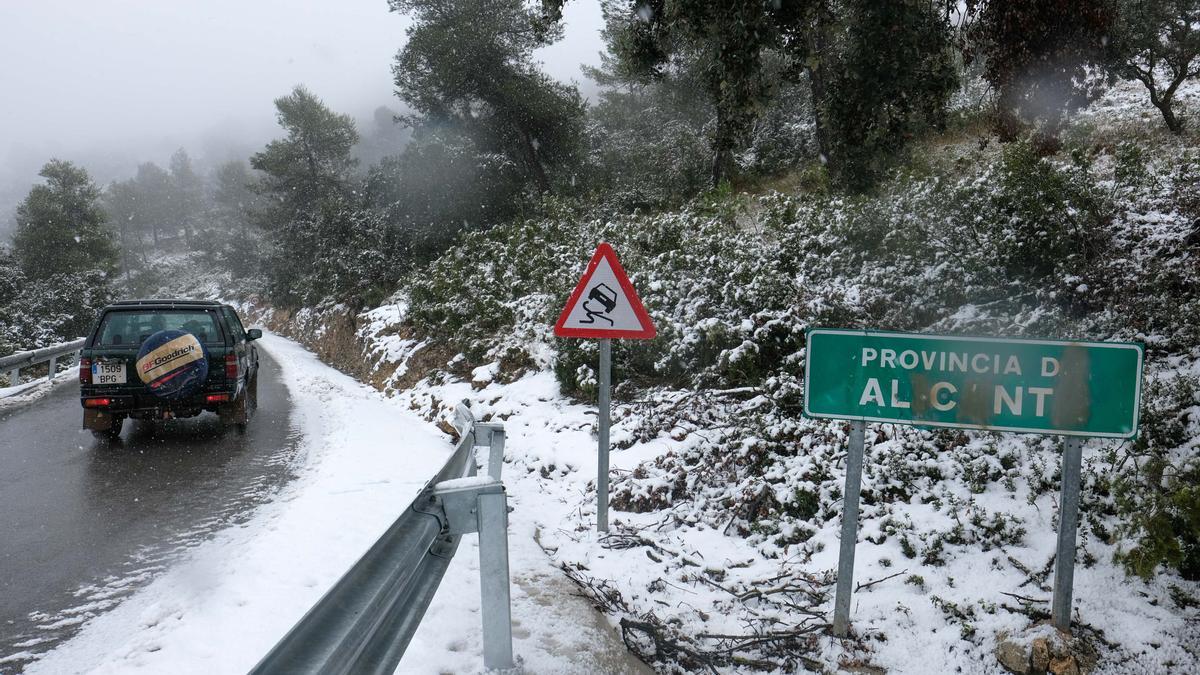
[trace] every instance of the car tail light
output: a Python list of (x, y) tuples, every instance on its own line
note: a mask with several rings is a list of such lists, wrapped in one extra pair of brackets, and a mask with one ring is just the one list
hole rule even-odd
[(81, 358), (79, 361), (79, 382), (83, 385), (89, 385), (92, 383), (91, 362), (91, 358)]
[(231, 400), (229, 393), (218, 393), (214, 394), (208, 394), (206, 397), (206, 403), (210, 403), (227, 402)]
[(83, 400), (83, 406), (86, 408), (92, 408), (107, 407), (111, 405), (112, 401), (110, 398), (87, 398)]
[(226, 356), (225, 361), (225, 375), (227, 379), (232, 379), (236, 380), (240, 375), (240, 371), (239, 362), (236, 354), (231, 353)]

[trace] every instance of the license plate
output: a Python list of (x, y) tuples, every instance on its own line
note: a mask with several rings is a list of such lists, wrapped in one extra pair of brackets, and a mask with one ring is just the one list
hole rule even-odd
[(99, 385), (120, 384), (126, 384), (126, 366), (125, 362), (100, 361), (93, 364), (92, 368), (93, 384)]

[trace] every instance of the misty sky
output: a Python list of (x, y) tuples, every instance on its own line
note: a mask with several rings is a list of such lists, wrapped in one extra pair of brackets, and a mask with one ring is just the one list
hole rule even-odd
[[(386, 0), (0, 0), (0, 229), (46, 159), (59, 157), (83, 163), (101, 183), (131, 174), (139, 161), (152, 160), (164, 165), (173, 149), (183, 146), (203, 165), (248, 155), (277, 134), (272, 101), (301, 82), (336, 110), (366, 119), (378, 105), (400, 106), (393, 92), (390, 65), (402, 43), (408, 18), (388, 12)], [(599, 0), (576, 0), (568, 4), (566, 40), (538, 54), (548, 72), (558, 78), (582, 80), (578, 65), (598, 62), (600, 17)]]

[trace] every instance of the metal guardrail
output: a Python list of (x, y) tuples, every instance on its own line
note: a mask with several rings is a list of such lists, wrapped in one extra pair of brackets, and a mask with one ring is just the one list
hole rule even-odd
[[(505, 437), (502, 425), (476, 423), (469, 410), (462, 406), (457, 409), (457, 425), (461, 438), (449, 460), (391, 527), (252, 670), (251, 674), (393, 674), (437, 590), (463, 533), (479, 532), (485, 669), (513, 668), (507, 536), (507, 502), (501, 478)], [(489, 446), (488, 475), (475, 477), (474, 448)]]
[(52, 380), (56, 374), (58, 360), (63, 356), (73, 354), (73, 358), (77, 361), (79, 352), (87, 341), (84, 337), (74, 341), (35, 350), (19, 352), (0, 358), (0, 372), (7, 372), (9, 387), (20, 385), (20, 370), (43, 362), (49, 362), (49, 369), (48, 380)]

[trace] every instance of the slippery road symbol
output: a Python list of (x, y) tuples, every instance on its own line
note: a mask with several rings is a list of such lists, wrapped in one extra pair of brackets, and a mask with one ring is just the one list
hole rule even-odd
[(614, 320), (606, 315), (615, 309), (617, 302), (617, 293), (606, 284), (600, 283), (589, 291), (588, 297), (582, 307), (588, 316), (578, 322), (582, 324), (594, 324), (598, 318), (605, 321), (610, 325), (614, 325)]
[(653, 324), (610, 245), (602, 242), (597, 248), (584, 273), (572, 291), (554, 329), (554, 334), (559, 337), (614, 339), (649, 339), (657, 335)]

